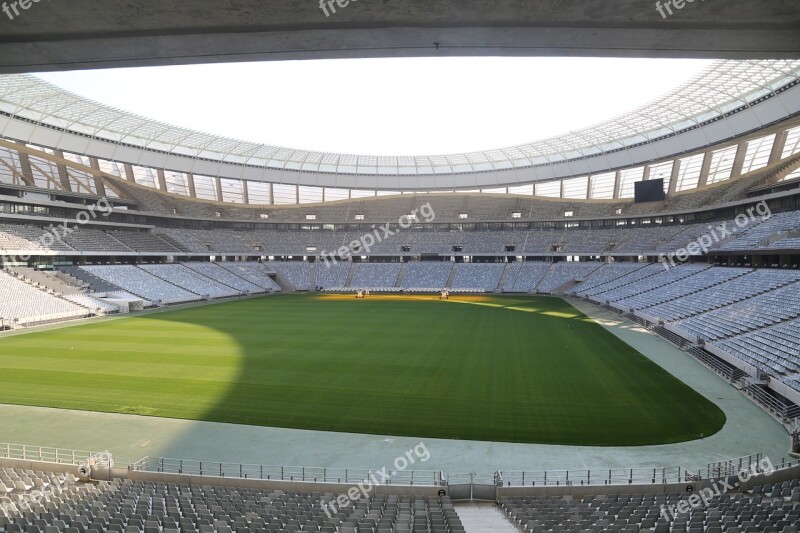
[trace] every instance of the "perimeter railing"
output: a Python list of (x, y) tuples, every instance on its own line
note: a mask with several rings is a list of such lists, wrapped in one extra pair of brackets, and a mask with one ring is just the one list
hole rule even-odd
[(105, 466), (114, 466), (115, 463), (124, 468), (130, 464), (129, 460), (113, 457), (107, 452), (95, 452), (89, 451), (25, 445), (5, 443), (0, 443), (0, 458), (71, 465), (81, 465), (92, 461)]
[(737, 476), (742, 473), (746, 473), (750, 476), (762, 474), (772, 469), (778, 471), (793, 467), (800, 466), (800, 460), (796, 459), (776, 458), (771, 458), (760, 453), (736, 459), (723, 461), (709, 464), (704, 468), (698, 471), (694, 479), (698, 480), (705, 479), (719, 479), (733, 476)]
[(565, 470), (526, 471), (504, 471), (497, 473), (503, 486), (529, 486), (575, 486), (620, 485), (638, 485), (680, 483), (684, 481), (686, 469), (679, 467), (669, 467), (665, 468), (641, 468), (607, 469)]
[(704, 467), (694, 470), (680, 467), (551, 470), (533, 471), (499, 471), (492, 474), (447, 474), (438, 470), (411, 470), (395, 472), (385, 468), (380, 470), (362, 469), (263, 465), (148, 457), (135, 462), (113, 457), (108, 453), (14, 444), (0, 443), (0, 458), (73, 465), (92, 464), (121, 467), (133, 471), (210, 477), (349, 485), (363, 484), (430, 487), (440, 487), (463, 484), (478, 486), (489, 485), (502, 487), (658, 485), (721, 479), (746, 473), (750, 476), (800, 466), (800, 459), (771, 458), (761, 453), (708, 464)]
[(370, 482), (376, 485), (427, 486), (442, 486), (445, 482), (442, 472), (431, 470), (412, 470), (396, 472), (381, 470), (287, 466), (275, 466), (175, 459), (165, 458), (146, 457), (130, 465), (129, 469), (137, 471), (215, 477), (264, 480), (341, 484), (356, 484)]

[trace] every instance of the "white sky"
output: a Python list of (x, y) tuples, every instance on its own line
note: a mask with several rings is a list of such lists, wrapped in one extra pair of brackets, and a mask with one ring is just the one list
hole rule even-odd
[(704, 60), (605, 59), (567, 58), (412, 58), (273, 62), (109, 70), (41, 74), (44, 79), (92, 99), (167, 123), (236, 138), (275, 145), (333, 152), (384, 155), (427, 155), (485, 150), (526, 143), (592, 125), (644, 105), (691, 79), (712, 62)]

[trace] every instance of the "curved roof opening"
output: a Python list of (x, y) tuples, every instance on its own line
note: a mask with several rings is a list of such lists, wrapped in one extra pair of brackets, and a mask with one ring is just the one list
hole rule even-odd
[(504, 148), (580, 130), (640, 107), (688, 82), (713, 63), (706, 60), (563, 58), (404, 58), (275, 62), (147, 68), (43, 74), (44, 79), (83, 97), (160, 122), (217, 135), (269, 145), (346, 154), (400, 155), (452, 154)]

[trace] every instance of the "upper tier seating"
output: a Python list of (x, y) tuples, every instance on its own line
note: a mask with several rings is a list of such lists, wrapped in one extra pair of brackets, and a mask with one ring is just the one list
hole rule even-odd
[(148, 253), (163, 253), (167, 254), (174, 253), (181, 253), (187, 250), (176, 247), (173, 243), (169, 242), (157, 234), (122, 231), (114, 231), (109, 234), (129, 248), (137, 252)]
[(769, 219), (762, 222), (757, 215), (755, 222), (745, 228), (746, 231), (741, 232), (741, 237), (733, 239), (723, 244), (719, 249), (724, 250), (750, 250), (760, 248), (772, 248), (770, 240), (794, 231), (800, 229), (800, 211), (793, 212), (779, 213), (774, 215)]
[(12, 251), (34, 251), (38, 252), (57, 251), (69, 252), (74, 250), (59, 238), (48, 228), (39, 227), (21, 224), (16, 224), (0, 223), (0, 250)]
[(64, 241), (78, 251), (111, 253), (115, 252), (130, 253), (135, 251), (107, 233), (99, 230), (81, 227), (71, 234), (64, 237)]

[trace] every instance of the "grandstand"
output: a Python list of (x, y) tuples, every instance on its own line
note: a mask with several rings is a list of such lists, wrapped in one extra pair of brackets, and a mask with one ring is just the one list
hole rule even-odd
[[(332, 153), (260, 144), (167, 124), (73, 94), (28, 73), (0, 75), (0, 440), (46, 438), (75, 447), (94, 442), (121, 443), (132, 457), (0, 443), (0, 533), (242, 533), (257, 532), (359, 533), (496, 531), (793, 533), (800, 526), (800, 153), (800, 60), (788, 58), (719, 61), (649, 104), (602, 123), (526, 144), (471, 153), (407, 156)], [(429, 440), (439, 455), (425, 467), (395, 450)], [(636, 189), (654, 182), (659, 200), (641, 202)], [(489, 517), (490, 527), (470, 525), (469, 509)], [(576, 462), (562, 471), (540, 464), (565, 457)], [(308, 455), (321, 457), (319, 466), (289, 466)], [(695, 494), (703, 503), (672, 513)], [(382, 471), (385, 475), (368, 490), (359, 487)], [(313, 46), (317, 22), (303, 30)], [(183, 53), (162, 41), (164, 56)], [(744, 449), (762, 440), (766, 450)]]

